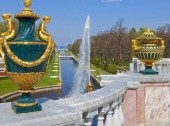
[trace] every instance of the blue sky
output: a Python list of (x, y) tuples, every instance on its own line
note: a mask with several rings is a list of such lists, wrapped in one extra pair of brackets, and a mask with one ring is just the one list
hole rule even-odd
[[(170, 4), (170, 0), (33, 0), (32, 10), (41, 16), (48, 15), (52, 17), (52, 21), (48, 26), (48, 30), (53, 36), (53, 38), (57, 41), (57, 45), (66, 45), (72, 42), (76, 39), (81, 37), (83, 33), (83, 29), (86, 17), (88, 14), (91, 18), (91, 30), (92, 36), (96, 34), (107, 29), (107, 28), (112, 27), (119, 18), (123, 18), (125, 20), (125, 24), (129, 29), (133, 26), (137, 28), (145, 26), (150, 28), (155, 29), (160, 26), (165, 24), (170, 23), (170, 12), (169, 8)], [(23, 4), (22, 0), (1, 0), (0, 7), (0, 14), (7, 13), (5, 12), (10, 12), (11, 14), (15, 14), (19, 12), (23, 9)], [(0, 18), (0, 21), (2, 21), (2, 18)]]

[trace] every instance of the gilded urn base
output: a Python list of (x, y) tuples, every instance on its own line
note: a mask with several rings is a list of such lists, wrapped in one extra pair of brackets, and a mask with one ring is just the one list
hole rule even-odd
[(31, 98), (31, 93), (22, 93), (21, 98), (16, 101), (12, 103), (11, 104), (12, 109), (18, 114), (21, 113), (26, 113), (31, 112), (40, 111), (42, 110), (42, 106), (38, 104), (38, 101)]
[(152, 67), (153, 66), (145, 66), (145, 70), (139, 72), (142, 74), (147, 75), (154, 75), (158, 74), (158, 72), (153, 70)]
[(19, 86), (19, 92), (21, 93), (21, 97), (16, 101), (11, 104), (12, 108), (17, 114), (20, 113), (26, 113), (30, 112), (41, 111), (42, 109), (41, 105), (39, 105), (37, 100), (32, 99), (31, 94), (31, 93), (34, 89), (33, 90), (33, 86), (39, 82), (43, 76), (44, 74), (44, 72), (28, 73), (16, 73), (8, 72), (8, 76), (15, 84)]

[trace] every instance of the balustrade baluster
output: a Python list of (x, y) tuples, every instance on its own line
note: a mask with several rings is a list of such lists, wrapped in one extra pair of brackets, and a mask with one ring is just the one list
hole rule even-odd
[(92, 126), (92, 119), (90, 118), (86, 119), (85, 120), (84, 126)]
[(113, 126), (121, 126), (121, 123), (119, 111), (118, 105), (114, 110), (113, 117), (112, 115)]
[(119, 111), (119, 116), (121, 125), (125, 124), (124, 123), (124, 116), (122, 108), (122, 105), (120, 105), (118, 109)]
[(104, 126), (104, 121), (103, 123), (104, 119), (103, 115), (101, 115), (96, 119), (98, 119), (97, 126)]
[(89, 116), (88, 118), (88, 113), (89, 112), (83, 114), (84, 123), (84, 126), (92, 126), (92, 120)]
[(104, 120), (103, 113), (104, 115), (103, 111), (103, 107), (102, 107), (98, 109), (98, 114), (99, 112), (98, 116), (97, 120), (99, 120), (97, 122), (97, 126), (104, 126)]
[(107, 114), (106, 119), (105, 126), (113, 126), (112, 116), (113, 112), (111, 106)]

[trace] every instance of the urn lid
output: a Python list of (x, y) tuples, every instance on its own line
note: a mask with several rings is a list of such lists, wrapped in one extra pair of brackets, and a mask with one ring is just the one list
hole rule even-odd
[(135, 39), (138, 40), (162, 40), (162, 39), (158, 37), (153, 33), (155, 32), (153, 32), (148, 28), (146, 32), (145, 32), (139, 37)]
[(25, 8), (22, 10), (23, 11), (15, 15), (15, 18), (19, 19), (22, 18), (31, 18), (36, 20), (40, 18), (39, 15), (35, 14), (31, 9), (30, 7), (32, 4), (32, 0), (24, 0), (24, 2)]

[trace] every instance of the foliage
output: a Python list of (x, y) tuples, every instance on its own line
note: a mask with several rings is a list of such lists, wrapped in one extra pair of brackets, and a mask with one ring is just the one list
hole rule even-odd
[(170, 24), (166, 24), (166, 25), (159, 27), (158, 27), (156, 32), (157, 36), (158, 36), (164, 39), (165, 41), (165, 48), (166, 46), (164, 56), (165, 58), (169, 58), (170, 56), (170, 50), (169, 52), (170, 46)]
[[(139, 36), (144, 33), (147, 29), (146, 27), (142, 27), (137, 31), (135, 27), (132, 27), (129, 31), (128, 29), (124, 24), (124, 20), (120, 18), (113, 27), (110, 28), (104, 31), (99, 33), (96, 35), (91, 37), (91, 63), (111, 73), (116, 73), (118, 69), (119, 70), (127, 70), (130, 62), (133, 56), (133, 52), (131, 48), (131, 40)], [(167, 50), (170, 48), (170, 23), (169, 25), (165, 25), (160, 27), (155, 31), (154, 31), (159, 37), (163, 38), (166, 42), (166, 47), (164, 57), (170, 57), (170, 51)], [(79, 50), (81, 39), (77, 39), (72, 45), (69, 45), (69, 50), (75, 54), (77, 54)]]

